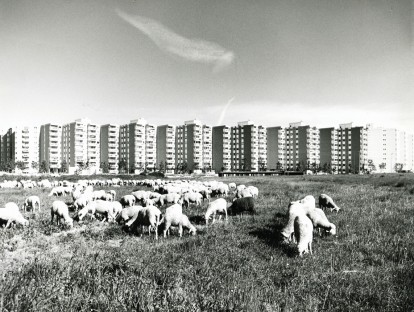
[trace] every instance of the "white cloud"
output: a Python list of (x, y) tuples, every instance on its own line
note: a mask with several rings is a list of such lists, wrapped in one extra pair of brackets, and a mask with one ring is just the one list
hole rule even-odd
[(235, 57), (234, 53), (226, 49), (215, 43), (197, 39), (189, 39), (177, 34), (160, 23), (151, 19), (137, 15), (130, 15), (121, 11), (117, 10), (117, 14), (124, 20), (139, 30), (154, 42), (161, 50), (181, 57), (190, 61), (204, 63), (213, 65), (213, 71), (216, 72), (221, 71), (232, 63)]

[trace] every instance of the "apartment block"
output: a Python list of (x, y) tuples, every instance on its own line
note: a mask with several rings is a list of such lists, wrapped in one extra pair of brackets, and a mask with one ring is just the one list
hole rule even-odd
[(224, 126), (217, 126), (212, 128), (212, 169), (217, 173), (222, 171), (231, 170), (231, 127), (223, 125)]
[(146, 120), (141, 118), (135, 120), (131, 120), (129, 124), (123, 125), (120, 128), (120, 142), (119, 153), (120, 161), (125, 164), (125, 169), (131, 173), (139, 173), (145, 170), (154, 170), (157, 162), (156, 157), (156, 128), (154, 125), (148, 124)]
[(199, 120), (195, 119), (193, 120), (185, 121), (184, 125), (177, 126), (176, 131), (176, 168), (179, 170), (183, 169), (191, 171), (198, 170), (210, 170), (212, 165), (212, 130), (211, 126), (203, 125)]
[(69, 173), (73, 174), (79, 169), (90, 174), (100, 172), (100, 128), (97, 124), (92, 124), (90, 120), (85, 118), (86, 119), (78, 119), (71, 123), (62, 126), (62, 162), (65, 161), (68, 165), (68, 169)]
[(238, 126), (232, 127), (232, 133), (231, 137), (232, 141), (232, 151), (231, 164), (232, 170), (249, 171), (254, 171), (265, 170), (267, 167), (267, 136), (266, 129), (262, 126), (253, 125), (255, 124), (250, 121), (238, 122)]
[(284, 168), (287, 170), (304, 170), (309, 167), (318, 166), (320, 162), (320, 156), (319, 145), (320, 141), (319, 134), (319, 129), (308, 125), (302, 126), (301, 122), (289, 123), (289, 127), (285, 128), (285, 161)]
[(118, 174), (119, 152), (119, 137), (120, 129), (119, 125), (107, 124), (100, 127), (100, 157), (102, 172), (105, 173)]
[(331, 170), (335, 173), (345, 174), (348, 173), (358, 173), (367, 168), (368, 163), (367, 160), (367, 130), (363, 127), (352, 127), (352, 123), (348, 123), (346, 124), (342, 124), (337, 128), (326, 128), (320, 129), (320, 164), (324, 170)]
[(50, 172), (57, 173), (61, 169), (62, 153), (61, 146), (62, 148), (62, 128), (60, 125), (52, 124), (45, 124), (40, 127), (39, 152), (39, 169), (42, 163), (42, 162), (46, 162), (48, 168)]
[(286, 141), (286, 131), (281, 127), (268, 127), (267, 130), (267, 164), (268, 170), (283, 170), (286, 162), (286, 153), (285, 149)]
[(156, 149), (157, 169), (160, 169), (160, 166), (164, 166), (165, 173), (174, 173), (175, 167), (175, 135), (176, 131), (175, 126), (169, 125), (163, 125), (157, 127), (156, 140)]
[(12, 130), (12, 134), (13, 158), (14, 162), (24, 162), (24, 170), (22, 167), (22, 173), (34, 173), (38, 171), (37, 169), (39, 158), (39, 127), (16, 127)]
[(396, 171), (398, 165), (402, 165), (402, 170), (410, 170), (414, 169), (413, 158), (413, 135), (391, 128), (375, 127), (371, 123), (367, 127), (367, 145), (368, 147), (367, 158), (374, 163), (377, 172), (383, 172), (388, 173)]
[(13, 146), (12, 135), (13, 133), (11, 128), (1, 134), (0, 153), (0, 164), (3, 166), (8, 163), (8, 162), (13, 160), (14, 149)]

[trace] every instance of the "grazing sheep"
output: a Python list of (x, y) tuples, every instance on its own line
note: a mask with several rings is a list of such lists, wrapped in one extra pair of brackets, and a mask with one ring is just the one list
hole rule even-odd
[(123, 195), (125, 196), (121, 197), (120, 202), (121, 203), (123, 207), (130, 206), (134, 206), (136, 202), (136, 199), (134, 195)]
[(231, 205), (228, 209), (229, 214), (239, 214), (245, 212), (252, 214), (255, 214), (256, 212), (254, 205), (254, 198), (252, 197), (245, 197), (243, 198), (236, 198), (234, 199), (232, 204)]
[(96, 200), (101, 199), (106, 200), (106, 195), (107, 195), (105, 191), (103, 190), (96, 190), (92, 192), (92, 200)]
[(137, 204), (140, 200), (142, 204), (143, 203), (144, 203), (146, 199), (150, 198), (149, 197), (149, 193), (145, 191), (141, 190), (137, 191), (132, 192), (132, 195), (135, 196)]
[(123, 208), (122, 207), (121, 203), (117, 201), (113, 201), (112, 204), (112, 210), (113, 208), (112, 212), (115, 218), (120, 214)]
[(112, 201), (115, 201), (116, 197), (116, 191), (114, 190), (110, 190), (106, 192), (112, 195)]
[(305, 214), (311, 219), (314, 228), (319, 230), (319, 233), (321, 228), (325, 230), (328, 233), (332, 235), (336, 235), (336, 226), (332, 223), (330, 223), (325, 214), (323, 210), (318, 208), (315, 208), (310, 210)]
[(299, 201), (294, 201), (289, 204), (288, 213), (287, 212), (288, 221), (284, 228), (282, 229), (281, 234), (284, 239), (290, 241), (295, 237), (293, 235), (294, 231), (294, 221), (296, 217), (300, 214), (304, 214), (315, 208), (310, 208), (309, 202), (303, 203)]
[(253, 196), (251, 197), (257, 198), (259, 194), (259, 191), (257, 187), (253, 186), (247, 186), (249, 187), (245, 188), (249, 190), (251, 195)]
[(135, 228), (139, 225), (141, 225), (141, 237), (144, 229), (144, 226), (148, 226), (148, 232), (150, 236), (151, 229), (155, 230), (156, 239), (158, 239), (158, 227), (160, 223), (161, 211), (157, 207), (153, 206), (148, 206), (138, 210), (136, 214), (125, 224), (129, 227)]
[(313, 225), (312, 222), (305, 214), (301, 213), (295, 217), (294, 224), (294, 235), (297, 242), (297, 248), (299, 256), (302, 257), (306, 253), (312, 254), (313, 229)]
[(179, 237), (182, 237), (183, 227), (187, 228), (192, 235), (196, 235), (196, 229), (190, 222), (187, 216), (182, 213), (182, 208), (181, 204), (175, 204), (167, 208), (164, 216), (160, 223), (164, 223), (164, 229), (163, 234), (165, 238), (168, 233), (169, 236), (169, 230), (170, 226), (178, 226)]
[(57, 186), (59, 187), (54, 187), (51, 191), (48, 196), (57, 196), (57, 197), (65, 195), (65, 189), (61, 186)]
[(163, 200), (164, 204), (166, 203), (177, 204), (181, 196), (177, 193), (169, 193), (161, 196)]
[(41, 211), (40, 204), (40, 200), (38, 196), (29, 196), (25, 201), (23, 205), (23, 209), (26, 213), (26, 209), (29, 207), (31, 207), (34, 212), (35, 209), (37, 204), (38, 211)]
[(78, 211), (77, 216), (80, 222), (88, 213), (94, 220), (95, 218), (95, 212), (96, 204), (95, 202), (91, 202), (88, 204), (80, 210)]
[(189, 207), (190, 203), (195, 203), (197, 207), (198, 206), (201, 206), (203, 197), (200, 193), (192, 192), (188, 192), (190, 193), (185, 193), (182, 197), (183, 202), (187, 208)]
[(97, 200), (88, 204), (94, 204), (95, 213), (95, 217), (97, 213), (103, 216), (102, 222), (106, 221), (110, 222), (115, 220), (115, 217), (113, 213), (114, 209), (113, 208), (113, 203), (111, 202), (106, 201), (102, 200)]
[(53, 223), (54, 216), (56, 215), (57, 219), (57, 225), (61, 224), (59, 223), (62, 218), (66, 224), (70, 227), (72, 228), (73, 226), (73, 220), (69, 215), (69, 210), (67, 205), (62, 201), (54, 201), (52, 205), (51, 212), (51, 223)]
[(216, 213), (220, 213), (219, 218), (220, 221), (221, 219), (221, 214), (223, 213), (225, 214), (225, 218), (226, 222), (228, 220), (227, 209), (228, 205), (227, 201), (223, 198), (219, 198), (219, 199), (209, 203), (205, 216), (206, 225), (208, 225), (208, 221), (211, 215), (213, 215), (213, 222), (214, 224), (215, 220)]
[(7, 203), (6, 203), (4, 208), (6, 208), (12, 210), (19, 211), (19, 208), (17, 204), (13, 202), (9, 202)]
[(3, 220), (3, 222), (7, 222), (5, 228), (5, 229), (9, 227), (13, 222), (17, 224), (21, 224), (25, 226), (29, 225), (29, 221), (25, 219), (21, 213), (20, 212), (17, 205), (16, 204), (12, 203), (7, 203), (9, 204), (13, 204), (15, 205), (7, 205), (3, 208), (0, 208), (0, 220)]
[(229, 191), (233, 192), (233, 193), (235, 192), (237, 187), (236, 183), (232, 182), (231, 181), (228, 185), (229, 187)]
[(242, 188), (244, 189), (237, 190), (236, 193), (235, 198), (236, 198), (253, 197), (252, 190), (248, 188)]
[(321, 209), (325, 209), (330, 208), (332, 213), (333, 209), (334, 210), (339, 213), (340, 207), (335, 204), (331, 197), (325, 194), (321, 194), (319, 197), (319, 206)]
[(121, 223), (121, 221), (125, 221), (123, 222), (125, 223), (134, 217), (134, 215), (137, 215), (139, 210), (143, 208), (142, 206), (131, 206), (129, 207), (123, 208), (120, 214), (116, 217), (116, 221), (119, 223)]
[(89, 196), (84, 194), (80, 194), (82, 195), (74, 201), (73, 206), (77, 212), (80, 209), (82, 209), (88, 205), (88, 204), (91, 200)]

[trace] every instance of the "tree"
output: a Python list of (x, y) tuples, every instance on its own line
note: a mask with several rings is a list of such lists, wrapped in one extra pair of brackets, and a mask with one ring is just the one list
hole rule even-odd
[(165, 171), (165, 166), (166, 168), (165, 163), (164, 161), (161, 161), (159, 165), (159, 172), (164, 173)]
[(66, 173), (68, 173), (68, 164), (66, 160), (63, 160), (61, 163), (61, 172)]
[(26, 164), (22, 161), (19, 161), (15, 162), (15, 166), (18, 167), (16, 168), (22, 171), (25, 169), (26, 169)]
[(384, 163), (379, 164), (379, 168), (382, 169), (386, 169), (386, 163), (382, 162)]
[(395, 163), (394, 169), (396, 173), (397, 171), (398, 173), (402, 172), (403, 168), (404, 165), (401, 163)]
[(187, 173), (188, 167), (188, 166), (187, 162), (183, 162), (181, 168), (182, 173)]
[(38, 162), (34, 161), (32, 161), (31, 166), (33, 169), (38, 169), (39, 165)]
[(42, 173), (48, 173), (49, 171), (49, 165), (47, 161), (45, 160), (43, 160), (40, 164), (39, 168), (39, 172)]
[(277, 161), (276, 165), (276, 169), (279, 170), (283, 170), (283, 167), (281, 163), (279, 162), (281, 161)]
[(376, 171), (376, 167), (372, 159), (369, 159), (367, 162), (367, 167), (366, 171), (369, 173), (374, 172), (372, 171)]
[(100, 167), (101, 168), (103, 173), (109, 173), (109, 164), (106, 162), (101, 162)]
[(125, 159), (121, 159), (118, 163), (118, 169), (120, 173), (125, 173), (127, 170), (127, 161), (126, 163)]

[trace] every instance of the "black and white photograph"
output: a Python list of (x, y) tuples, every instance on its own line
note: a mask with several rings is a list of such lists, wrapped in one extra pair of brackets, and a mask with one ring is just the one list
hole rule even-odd
[(0, 0), (0, 312), (17, 311), (347, 311), (414, 311), (414, 0)]

